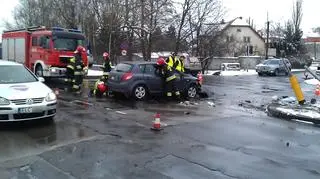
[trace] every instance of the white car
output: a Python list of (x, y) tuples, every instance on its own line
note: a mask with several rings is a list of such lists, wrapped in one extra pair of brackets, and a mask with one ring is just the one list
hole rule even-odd
[(0, 122), (21, 121), (27, 120), (42, 119), (46, 119), (51, 120), (55, 117), (56, 111), (57, 99), (55, 93), (48, 87), (43, 83), (45, 79), (38, 77), (23, 65), (18, 63), (8, 61), (0, 60)]

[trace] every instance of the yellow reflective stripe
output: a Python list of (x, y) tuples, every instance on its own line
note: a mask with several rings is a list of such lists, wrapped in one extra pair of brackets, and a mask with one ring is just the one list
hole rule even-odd
[(82, 66), (81, 65), (77, 65), (76, 68), (78, 69), (82, 69)]
[(68, 66), (66, 67), (74, 70), (74, 67), (71, 65), (66, 65)]
[(109, 72), (103, 72), (103, 75), (109, 75)]
[(79, 89), (81, 87), (77, 85), (73, 85), (74, 90), (75, 89)]
[(72, 57), (70, 60), (71, 63), (75, 63), (75, 57)]
[(82, 75), (84, 73), (80, 72), (74, 72), (74, 75)]
[(166, 64), (171, 67), (172, 67), (174, 63), (174, 61), (172, 57), (173, 56), (169, 56), (169, 62)]
[(171, 76), (167, 78), (166, 77), (166, 82), (170, 81), (176, 78), (176, 77), (177, 76), (173, 75)]
[(181, 92), (177, 91), (176, 90), (175, 95), (180, 95), (180, 93)]
[(171, 92), (167, 92), (167, 96), (171, 97), (172, 95), (172, 93)]

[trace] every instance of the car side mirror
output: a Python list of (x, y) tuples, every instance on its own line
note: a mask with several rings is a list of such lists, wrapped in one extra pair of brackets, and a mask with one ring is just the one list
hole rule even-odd
[(38, 80), (43, 83), (44, 81), (45, 83), (45, 79), (42, 77), (38, 77)]

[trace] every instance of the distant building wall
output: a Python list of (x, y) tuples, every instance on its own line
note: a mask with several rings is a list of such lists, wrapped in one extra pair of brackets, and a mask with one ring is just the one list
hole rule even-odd
[(240, 63), (241, 70), (242, 69), (255, 69), (255, 66), (260, 63), (264, 60), (264, 57), (260, 56), (242, 56), (238, 57), (215, 57), (211, 59), (211, 63), (209, 67), (209, 70), (220, 70), (220, 67), (222, 63)]

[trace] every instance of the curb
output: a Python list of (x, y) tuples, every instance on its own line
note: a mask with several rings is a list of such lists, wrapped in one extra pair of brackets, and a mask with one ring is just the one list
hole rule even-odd
[(301, 110), (303, 109), (307, 111), (310, 111), (319, 113), (319, 110), (309, 108), (303, 108), (300, 106), (287, 106), (281, 105), (277, 103), (272, 103), (267, 106), (267, 111), (268, 115), (275, 117), (280, 118), (287, 120), (297, 119), (303, 121), (311, 122), (315, 124), (320, 124), (320, 118), (313, 118), (309, 116), (304, 115), (300, 113), (298, 114), (293, 114), (287, 113), (278, 109), (279, 107), (294, 110)]

